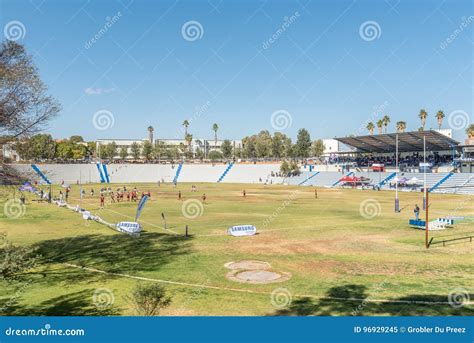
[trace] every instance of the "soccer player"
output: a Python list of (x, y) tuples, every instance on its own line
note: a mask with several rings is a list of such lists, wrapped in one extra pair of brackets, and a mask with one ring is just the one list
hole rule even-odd
[(244, 199), (246, 196), (246, 191), (244, 188), (242, 195), (243, 194)]
[(101, 193), (100, 198), (100, 207), (103, 208), (104, 206), (105, 201), (105, 197), (103, 193)]
[(205, 192), (202, 197), (203, 204), (204, 203), (205, 203), (207, 198)]
[(178, 200), (181, 200), (182, 199), (182, 195), (180, 190), (178, 193)]

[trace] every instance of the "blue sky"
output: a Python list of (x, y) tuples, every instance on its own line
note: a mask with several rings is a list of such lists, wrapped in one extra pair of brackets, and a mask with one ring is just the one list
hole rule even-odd
[[(89, 140), (97, 138), (144, 138), (147, 125), (153, 125), (157, 137), (174, 138), (183, 135), (180, 126), (184, 119), (193, 119), (189, 131), (196, 137), (212, 137), (211, 125), (215, 122), (220, 125), (219, 136), (236, 140), (265, 128), (274, 133), (276, 127), (294, 138), (299, 128), (307, 128), (314, 139), (365, 133), (365, 123), (387, 114), (392, 118), (391, 131), (398, 120), (406, 121), (409, 129), (416, 130), (420, 125), (416, 114), (424, 107), (430, 116), (426, 127), (436, 127), (434, 115), (441, 108), (448, 117), (451, 112), (472, 118), (473, 107), (472, 64), (474, 14), (471, 1), (400, 1), (396, 0), (358, 1), (249, 1), (198, 1), (98, 1), (2, 0), (0, 11), (4, 36), (8, 24), (16, 20), (24, 26), (19, 41), (32, 53), (44, 81), (63, 107), (59, 117), (50, 123), (49, 131), (57, 138), (78, 134)], [(94, 114), (102, 110), (110, 111), (115, 121), (104, 130), (98, 130), (93, 124)], [(278, 111), (292, 119), (282, 127), (272, 125), (272, 114)], [(183, 35), (183, 24), (197, 21), (198, 37)], [(457, 124), (454, 137), (464, 139), (463, 124)], [(370, 36), (370, 27), (374, 28), (375, 36)], [(444, 128), (450, 126), (446, 117)], [(111, 24), (104, 32), (108, 20)]]

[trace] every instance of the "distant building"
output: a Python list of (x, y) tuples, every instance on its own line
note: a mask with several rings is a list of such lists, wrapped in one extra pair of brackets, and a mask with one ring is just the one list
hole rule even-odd
[(336, 153), (338, 153), (340, 149), (340, 142), (334, 139), (323, 139), (324, 149), (323, 155), (330, 155)]

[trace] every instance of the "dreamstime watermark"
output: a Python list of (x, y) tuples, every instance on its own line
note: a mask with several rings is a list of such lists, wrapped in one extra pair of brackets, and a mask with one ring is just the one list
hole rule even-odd
[(363, 135), (363, 134), (367, 129), (368, 124), (371, 122), (374, 124), (374, 131), (376, 128), (376, 123), (375, 123), (380, 116), (384, 113), (385, 113), (390, 104), (387, 100), (383, 104), (376, 106), (373, 107), (373, 110), (371, 114), (367, 119), (362, 125), (358, 127), (358, 129), (353, 132), (353, 135), (356, 136)]
[(194, 41), (199, 40), (203, 37), (204, 33), (204, 29), (201, 23), (197, 21), (194, 20), (184, 23), (181, 30), (182, 36), (185, 40), (190, 41)]
[(372, 41), (377, 39), (381, 37), (382, 31), (380, 25), (375, 21), (367, 21), (363, 23), (362, 23), (359, 28), (359, 34), (362, 39), (366, 41)]
[(291, 304), (292, 300), (292, 293), (286, 288), (278, 288), (273, 290), (270, 296), (270, 301), (272, 305), (273, 306), (278, 309), (282, 309), (289, 306)]
[(13, 219), (17, 219), (25, 215), (26, 211), (26, 207), (24, 203), (21, 200), (17, 199), (9, 199), (4, 205), (4, 213), (8, 218)]
[(106, 21), (102, 28), (100, 28), (98, 32), (88, 41), (84, 44), (85, 49), (89, 49), (105, 35), (118, 20), (122, 17), (122, 13), (120, 11), (111, 17), (109, 16), (106, 17)]
[(182, 213), (185, 218), (191, 219), (195, 219), (203, 215), (204, 211), (204, 207), (201, 201), (200, 201), (196, 199), (187, 199), (182, 205)]
[(447, 48), (449, 44), (451, 44), (474, 20), (474, 16), (470, 15), (472, 16), (466, 17), (461, 17), (462, 21), (460, 25), (444, 40), (440, 43), (440, 48), (443, 50)]
[(292, 117), (290, 113), (288, 111), (284, 110), (278, 110), (274, 112), (273, 112), (270, 119), (271, 126), (276, 130), (278, 131), (282, 131), (287, 129), (291, 127), (292, 123)]
[(277, 41), (284, 32), (301, 16), (297, 10), (293, 15), (289, 16), (285, 16), (282, 25), (273, 33), (271, 37), (264, 42), (262, 44), (262, 48), (266, 50), (270, 47), (270, 45)]
[[(194, 109), (193, 115), (188, 121), (190, 125), (197, 120), (207, 112), (210, 107), (212, 103), (208, 100), (203, 105), (195, 106), (195, 111)], [(184, 126), (181, 126), (178, 130), (176, 136), (177, 139), (182, 138), (185, 133), (186, 132)]]
[(104, 309), (109, 307), (113, 305), (115, 301), (115, 297), (113, 291), (107, 288), (97, 288), (94, 292), (92, 296), (92, 300), (94, 305), (99, 309)]
[(103, 109), (94, 113), (92, 120), (93, 126), (98, 130), (104, 131), (113, 127), (115, 120), (114, 116), (110, 111)]
[(7, 23), (4, 27), (4, 35), (6, 39), (12, 41), (16, 41), (25, 37), (26, 33), (26, 29), (23, 23), (19, 21), (15, 20), (16, 21), (11, 21)]
[(366, 199), (361, 203), (359, 207), (359, 211), (362, 217), (366, 219), (372, 219), (380, 215), (381, 213), (381, 206), (380, 204), (377, 200), (369, 198), (371, 199)]
[[(353, 316), (357, 316), (367, 305), (373, 301), (373, 297), (369, 296), (367, 296), (362, 302), (362, 303), (355, 308), (351, 313)], [(386, 281), (382, 281), (382, 282), (374, 286), (371, 291), (373, 292), (371, 293), (377, 293), (381, 291), (386, 285)]]
[(455, 110), (448, 115), (448, 124), (452, 129), (457, 130), (463, 130), (467, 128), (470, 123), (470, 118), (468, 113), (462, 110)]
[(455, 289), (449, 293), (448, 297), (448, 301), (451, 307), (456, 308), (460, 308), (470, 301), (470, 295), (469, 293), (466, 289), (462, 288), (457, 288)]
[(295, 190), (289, 195), (287, 199), (283, 201), (282, 205), (278, 206), (278, 208), (269, 216), (264, 220), (262, 225), (264, 228), (266, 227), (283, 212), (286, 208), (288, 206), (294, 201), (295, 197), (299, 194), (300, 190)]

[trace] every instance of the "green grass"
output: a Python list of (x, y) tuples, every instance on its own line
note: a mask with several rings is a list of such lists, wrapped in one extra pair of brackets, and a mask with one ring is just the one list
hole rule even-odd
[[(393, 192), (381, 192), (333, 189), (319, 189), (315, 200), (313, 188), (273, 185), (197, 184), (198, 193), (191, 193), (191, 184), (163, 185), (136, 185), (141, 190), (153, 193), (140, 219), (145, 231), (137, 240), (96, 223), (84, 221), (80, 215), (66, 209), (28, 199), (24, 216), (15, 219), (9, 218), (0, 210), (0, 232), (6, 232), (12, 244), (36, 246), (43, 257), (41, 266), (23, 275), (17, 283), (0, 282), (0, 307), (6, 315), (134, 315), (133, 311), (126, 298), (138, 282), (150, 282), (129, 277), (103, 274), (66, 266), (72, 264), (114, 273), (173, 282), (162, 284), (172, 296), (172, 304), (162, 315), (351, 315), (355, 309), (358, 315), (474, 315), (472, 303), (458, 308), (445, 304), (412, 304), (403, 301), (447, 302), (449, 293), (459, 289), (467, 291), (473, 301), (472, 287), (474, 283), (473, 244), (468, 242), (455, 242), (446, 246), (436, 245), (429, 249), (424, 248), (424, 231), (411, 229), (407, 224), (415, 204), (422, 204), (421, 193), (400, 193), (402, 213), (393, 212)], [(238, 283), (226, 279), (225, 262), (253, 259), (269, 262), (273, 270), (292, 273), (291, 279), (285, 282), (261, 285)], [(82, 206), (110, 222), (133, 220), (137, 203), (110, 203), (101, 211), (97, 195), (100, 185), (86, 186), (87, 194)], [(432, 194), (430, 211), (433, 218), (449, 215), (473, 216), (473, 197)], [(451, 229), (432, 233), (434, 241), (473, 234), (474, 222), (467, 218)], [(201, 216), (188, 220), (182, 213), (182, 203), (191, 198), (200, 199), (203, 192), (208, 196)], [(234, 238), (226, 234), (227, 227), (240, 224), (254, 224), (260, 233), (251, 237)], [(92, 300), (93, 293), (100, 287), (113, 291), (114, 303), (106, 308), (96, 307)], [(365, 219), (360, 212), (360, 206), (366, 199), (373, 199), (381, 211), (372, 219)], [(283, 307), (272, 306), (271, 293), (281, 288), (291, 295), (292, 302)], [(4, 188), (0, 208), (4, 208), (5, 201), (14, 196), (11, 190)], [(70, 204), (78, 203), (78, 186), (73, 186)], [(400, 301), (392, 303), (354, 300), (367, 298)], [(163, 211), (166, 215), (169, 231), (164, 230), (161, 215)], [(186, 223), (190, 227), (191, 238), (183, 237)], [(89, 198), (89, 187), (95, 187), (96, 198)], [(183, 200), (177, 200), (178, 188), (183, 192)], [(245, 200), (241, 195), (243, 188), (248, 192)]]

